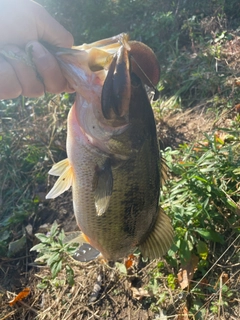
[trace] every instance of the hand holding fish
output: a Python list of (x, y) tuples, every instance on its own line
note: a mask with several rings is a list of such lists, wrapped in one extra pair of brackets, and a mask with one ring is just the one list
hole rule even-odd
[[(55, 46), (70, 47), (73, 45), (73, 37), (68, 31), (49, 15), (43, 7), (33, 1), (27, 0), (1, 0), (0, 23), (0, 99), (6, 99), (15, 98), (22, 94), (29, 97), (35, 97), (43, 95), (45, 91), (53, 93), (59, 93), (63, 91), (73, 91), (68, 87), (68, 83), (63, 75), (56, 59), (39, 41), (45, 41)], [(31, 65), (29, 55), (31, 55), (32, 65), (35, 65), (35, 71)]]

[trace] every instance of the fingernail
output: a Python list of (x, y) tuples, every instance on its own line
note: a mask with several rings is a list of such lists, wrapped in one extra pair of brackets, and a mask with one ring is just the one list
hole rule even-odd
[(27, 50), (32, 50), (33, 52), (33, 54), (36, 59), (40, 59), (46, 56), (47, 55), (47, 51), (39, 42), (35, 41), (33, 41), (29, 42), (26, 46), (26, 50), (29, 51)]

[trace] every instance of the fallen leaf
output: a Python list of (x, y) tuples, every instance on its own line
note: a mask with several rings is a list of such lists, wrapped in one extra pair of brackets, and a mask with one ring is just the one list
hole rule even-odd
[(239, 114), (240, 112), (240, 104), (236, 104), (238, 105), (235, 105), (235, 109)]
[(177, 318), (177, 320), (189, 320), (188, 314), (189, 312), (188, 313), (188, 308), (186, 306), (186, 305), (182, 307), (179, 312)]
[(221, 276), (222, 276), (222, 282), (224, 285), (227, 281), (228, 283), (229, 277), (229, 275), (227, 273), (223, 272)]
[(150, 295), (148, 291), (140, 287), (139, 289), (135, 287), (131, 287), (132, 295), (134, 299), (140, 300), (145, 297), (150, 297)]
[(128, 269), (132, 266), (133, 266), (133, 265), (135, 261), (135, 256), (132, 254), (130, 254), (125, 262), (125, 266), (127, 270)]
[(20, 301), (25, 298), (30, 294), (30, 288), (24, 288), (14, 299), (9, 302), (9, 305), (12, 306), (17, 302)]
[(187, 270), (181, 269), (180, 269), (177, 275), (179, 284), (181, 288), (182, 289), (186, 289), (184, 288), (188, 287), (189, 283), (189, 279), (188, 277)]
[(224, 272), (222, 272), (222, 273), (218, 279), (214, 287), (215, 291), (216, 290), (219, 282), (223, 284), (226, 284), (224, 283), (228, 282), (229, 278), (228, 274)]
[(187, 264), (184, 265), (179, 271), (177, 276), (179, 284), (182, 290), (189, 286), (191, 280), (192, 280), (194, 273), (197, 269), (198, 262), (199, 260), (197, 256), (193, 254), (192, 254), (190, 259)]

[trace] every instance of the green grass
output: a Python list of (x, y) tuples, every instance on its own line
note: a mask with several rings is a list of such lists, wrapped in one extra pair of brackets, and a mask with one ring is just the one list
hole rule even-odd
[[(17, 239), (24, 233), (24, 227), (28, 222), (28, 218), (37, 214), (39, 206), (42, 202), (39, 196), (42, 190), (46, 192), (47, 184), (47, 173), (57, 152), (56, 161), (63, 152), (65, 148), (65, 142), (66, 128), (64, 124), (69, 107), (69, 97), (66, 95), (60, 98), (48, 95), (39, 99), (25, 99), (21, 97), (17, 99), (6, 101), (0, 101), (1, 126), (0, 137), (0, 178), (1, 182), (0, 195), (0, 208), (1, 212), (0, 219), (0, 255), (4, 256), (9, 254), (8, 249), (8, 244)], [(55, 142), (59, 139), (63, 143), (59, 145)]]

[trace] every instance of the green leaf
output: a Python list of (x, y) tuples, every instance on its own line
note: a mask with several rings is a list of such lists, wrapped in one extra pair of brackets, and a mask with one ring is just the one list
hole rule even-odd
[(125, 275), (127, 274), (127, 270), (125, 265), (122, 263), (117, 262), (115, 263), (116, 267), (120, 272), (121, 273)]
[(50, 237), (49, 237), (44, 234), (40, 233), (36, 233), (35, 235), (41, 242), (46, 243), (50, 243)]
[(65, 238), (65, 233), (63, 229), (62, 229), (59, 234), (58, 237), (58, 238), (62, 243)]
[(207, 185), (207, 190), (210, 194), (211, 190), (211, 186), (209, 185)]
[(203, 207), (205, 210), (209, 202), (209, 197), (207, 198), (206, 199), (203, 204)]
[(8, 239), (10, 235), (9, 231), (5, 230), (4, 232), (1, 232), (0, 237), (0, 241), (4, 241)]
[(36, 258), (35, 261), (36, 262), (41, 262), (46, 263), (46, 260), (50, 258), (51, 256), (51, 254), (49, 253), (45, 253), (47, 254), (43, 254), (43, 255)]
[(47, 265), (52, 266), (52, 264), (60, 260), (60, 254), (57, 252), (51, 255), (51, 256), (47, 261)]
[(205, 183), (209, 183), (208, 182), (207, 180), (202, 178), (203, 177), (197, 176), (196, 175), (192, 177), (195, 178), (195, 179)]
[(74, 284), (74, 272), (72, 268), (68, 265), (66, 265), (66, 271), (67, 283), (71, 286), (75, 285)]
[(54, 279), (61, 270), (62, 268), (62, 262), (61, 260), (59, 261), (54, 262), (51, 266), (51, 270), (52, 276)]
[(238, 168), (232, 171), (235, 173), (233, 174), (240, 175), (240, 167)]
[(167, 277), (167, 282), (170, 289), (174, 290), (176, 287), (176, 278), (173, 274), (169, 274)]
[(211, 230), (203, 229), (199, 228), (194, 229), (204, 238), (208, 240), (210, 240), (215, 242), (222, 243), (220, 244), (224, 243), (224, 240), (222, 235), (213, 230)]
[(235, 202), (228, 198), (227, 199), (227, 203), (232, 207), (235, 209), (237, 209), (238, 208)]
[(198, 240), (197, 247), (197, 251), (199, 255), (203, 260), (207, 260), (208, 254), (208, 248), (206, 243), (200, 240), (199, 242)]
[(53, 222), (55, 223), (53, 223), (51, 228), (50, 233), (52, 237), (56, 236), (58, 232), (58, 225), (56, 221)]
[(48, 287), (48, 283), (46, 282), (42, 282), (44, 281), (40, 282), (41, 283), (37, 284), (37, 288), (41, 290), (43, 290), (47, 288)]
[(40, 243), (36, 245), (31, 248), (30, 251), (35, 251), (40, 252), (44, 250), (45, 249), (46, 251), (46, 244), (42, 243)]
[(180, 253), (181, 264), (183, 264), (190, 260), (191, 255), (191, 251), (189, 249), (188, 245), (188, 241), (183, 239), (181, 239), (180, 242), (179, 255)]
[(66, 246), (66, 250), (64, 250), (68, 253), (66, 254), (73, 255), (74, 254), (79, 246), (80, 245), (72, 246), (68, 246), (70, 245)]

